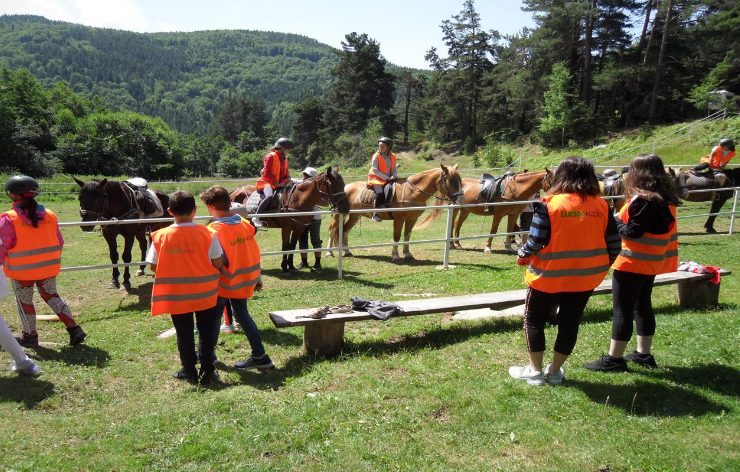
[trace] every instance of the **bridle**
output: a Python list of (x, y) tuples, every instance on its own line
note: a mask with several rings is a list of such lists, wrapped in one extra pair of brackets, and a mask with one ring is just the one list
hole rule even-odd
[[(437, 183), (437, 188), (440, 192), (440, 195), (427, 192), (419, 188), (408, 179), (406, 181), (413, 189), (425, 195), (438, 199), (450, 202), (454, 204), (460, 195), (465, 195), (461, 184), (460, 188), (457, 192), (450, 194), (449, 191), (449, 186), (447, 180), (448, 174), (443, 171)], [(443, 192), (442, 188), (446, 189)]]
[[(331, 192), (331, 189), (325, 190), (321, 186), (328, 186), (329, 182), (327, 179), (326, 173), (322, 173), (311, 179), (315, 185), (317, 192), (330, 202), (332, 210), (338, 209), (338, 205), (344, 200), (346, 200), (349, 206), (348, 198), (346, 192), (343, 190), (339, 192)], [(320, 180), (319, 177), (323, 177)]]
[(137, 211), (131, 203), (133, 196), (129, 196), (124, 185), (120, 182), (118, 182), (119, 187), (121, 188), (124, 194), (129, 200), (131, 209), (128, 211), (118, 216), (105, 216), (109, 214), (109, 206), (110, 198), (107, 189), (107, 184), (101, 188), (102, 196), (98, 197), (96, 194), (96, 199), (102, 199), (102, 208), (98, 211), (88, 210), (80, 206), (79, 213), (85, 222), (85, 217), (89, 217), (88, 221), (113, 221), (121, 219), (126, 219), (126, 217), (136, 214)]

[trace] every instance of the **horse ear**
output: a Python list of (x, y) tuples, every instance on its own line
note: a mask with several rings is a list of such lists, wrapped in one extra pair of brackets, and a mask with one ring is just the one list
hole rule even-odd
[(327, 176), (331, 176), (332, 174), (333, 169), (332, 166), (328, 166), (326, 170), (326, 172)]
[(103, 187), (105, 186), (107, 182), (107, 178), (104, 178), (103, 180), (99, 182), (98, 186), (102, 188)]
[(73, 180), (82, 188), (84, 187), (84, 182), (80, 181), (80, 180), (73, 176)]
[(453, 166), (453, 170), (457, 170), (459, 166), (459, 163), (457, 163)]
[(449, 170), (444, 164), (440, 163), (440, 166), (442, 170), (445, 174), (449, 174)]

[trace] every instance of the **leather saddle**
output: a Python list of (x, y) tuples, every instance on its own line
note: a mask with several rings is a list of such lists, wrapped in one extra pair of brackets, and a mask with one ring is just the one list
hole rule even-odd
[(146, 215), (150, 215), (159, 211), (159, 207), (155, 199), (157, 196), (147, 189), (148, 182), (142, 178), (132, 178), (123, 183), (131, 190), (133, 197), (133, 203), (137, 210)]
[[(392, 202), (395, 194), (395, 187), (398, 182), (394, 182), (384, 185), (383, 189), (384, 195), (384, 203), (380, 207), (389, 207), (391, 202)], [(375, 193), (372, 187), (367, 187), (361, 192), (360, 199), (360, 203), (367, 205), (373, 205), (375, 200)]]
[[(481, 201), (490, 203), (496, 199), (502, 197), (506, 184), (511, 177), (506, 175), (496, 176), (484, 173), (479, 180), (481, 187), (479, 197)], [(489, 207), (489, 211), (493, 211), (493, 207)]]

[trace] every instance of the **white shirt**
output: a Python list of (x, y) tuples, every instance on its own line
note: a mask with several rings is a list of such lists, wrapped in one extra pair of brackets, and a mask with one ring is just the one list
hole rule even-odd
[[(216, 259), (222, 256), (223, 250), (217, 237), (214, 236), (212, 240), (211, 245), (209, 249), (209, 259)], [(154, 244), (151, 244), (148, 250), (145, 261), (150, 264), (158, 264), (158, 255), (156, 250)], [(196, 223), (192, 222), (177, 224), (176, 222), (170, 226), (172, 227), (177, 227), (196, 226)]]

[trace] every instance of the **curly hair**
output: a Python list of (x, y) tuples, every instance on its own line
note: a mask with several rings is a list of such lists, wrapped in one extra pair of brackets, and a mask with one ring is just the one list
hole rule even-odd
[(552, 184), (547, 193), (552, 195), (570, 193), (577, 194), (581, 196), (595, 196), (599, 195), (599, 186), (593, 164), (589, 161), (582, 157), (571, 156), (564, 159), (555, 170), (552, 179)]
[(231, 203), (228, 191), (223, 186), (214, 185), (203, 192), (200, 196), (201, 201), (207, 205), (213, 206), (215, 208), (220, 211), (229, 211)]
[(650, 201), (663, 201), (667, 204), (679, 205), (680, 201), (673, 183), (664, 166), (662, 159), (657, 154), (646, 154), (635, 157), (630, 164), (625, 179), (625, 193), (627, 197), (638, 196)]

